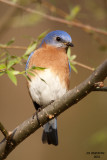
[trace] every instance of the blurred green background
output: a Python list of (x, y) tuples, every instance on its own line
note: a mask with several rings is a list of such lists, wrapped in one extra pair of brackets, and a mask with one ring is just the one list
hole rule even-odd
[[(49, 159), (54, 160), (66, 160), (91, 160), (95, 159), (93, 155), (88, 155), (87, 152), (104, 152), (104, 155), (100, 155), (101, 160), (107, 160), (107, 93), (103, 92), (93, 92), (77, 104), (66, 111), (58, 117), (58, 127), (59, 145), (56, 147), (47, 145), (43, 145), (41, 141), (42, 127), (25, 140), (8, 156), (7, 160), (32, 159), (45, 160)], [(67, 25), (45, 19), (28, 13), (0, 2), (0, 43), (7, 43), (10, 39), (15, 38), (15, 43), (12, 45), (28, 46), (32, 38), (36, 39), (41, 33), (47, 30), (51, 31), (56, 30), (62, 30), (66, 31), (71, 35), (73, 42), (75, 46), (72, 50), (72, 54), (76, 54), (77, 56), (76, 62), (77, 61), (92, 67), (97, 67), (101, 63), (107, 58), (107, 48), (104, 46), (107, 41), (107, 36), (99, 34), (91, 34), (79, 28), (67, 26)], [(26, 80), (23, 76), (17, 76), (18, 80), (18, 85), (16, 86), (8, 79), (7, 75), (0, 76), (0, 120), (8, 130), (12, 130), (21, 123), (32, 115), (35, 111), (31, 100), (28, 92)], [(89, 1), (81, 0), (82, 1), (77, 0), (73, 1), (69, 0), (55, 1), (57, 0), (43, 1), (41, 0), (41, 2), (32, 0), (27, 1), (23, 0), (20, 0), (20, 4), (40, 11), (55, 16), (62, 17), (58, 10), (60, 9), (70, 15), (70, 11), (76, 6), (79, 13), (75, 16), (76, 15), (70, 17), (77, 21), (81, 22), (85, 24), (89, 24), (97, 28), (107, 28), (107, 0), (87, 0)], [(92, 72), (84, 68), (76, 66), (78, 73), (77, 75), (73, 70), (71, 76), (71, 89), (77, 85), (87, 78)], [(11, 49), (9, 51), (11, 54), (21, 56), (24, 52), (23, 50)], [(45, 2), (47, 2), (59, 8), (56, 13), (55, 9), (46, 5)], [(18, 70), (23, 70), (25, 66), (17, 66)], [(0, 132), (0, 140), (2, 140), (3, 136)], [(104, 84), (107, 85), (107, 79)]]

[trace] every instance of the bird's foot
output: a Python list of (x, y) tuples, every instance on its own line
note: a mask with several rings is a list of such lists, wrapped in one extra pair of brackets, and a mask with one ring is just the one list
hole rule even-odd
[(39, 112), (40, 112), (42, 108), (38, 108), (38, 110), (34, 113), (32, 118), (34, 119), (35, 115), (36, 117), (38, 122), (41, 127), (41, 124), (39, 120), (38, 113)]

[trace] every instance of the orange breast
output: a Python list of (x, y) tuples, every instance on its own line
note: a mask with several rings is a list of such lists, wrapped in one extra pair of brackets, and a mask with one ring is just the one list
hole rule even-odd
[[(58, 75), (63, 86), (67, 88), (68, 90), (69, 86), (69, 71), (68, 58), (66, 54), (64, 49), (58, 48), (53, 47), (48, 45), (46, 45), (41, 48), (37, 49), (32, 56), (29, 62), (29, 68), (31, 68), (33, 66), (44, 67), (48, 69), (51, 69), (54, 74)], [(40, 70), (36, 70), (37, 74), (39, 72), (44, 72)]]

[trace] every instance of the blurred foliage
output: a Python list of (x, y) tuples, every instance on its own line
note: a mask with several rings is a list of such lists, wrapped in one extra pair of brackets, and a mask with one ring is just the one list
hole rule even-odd
[(31, 26), (41, 21), (42, 19), (43, 18), (39, 16), (34, 14), (28, 13), (30, 14), (24, 14), (16, 16), (11, 20), (11, 26), (16, 27), (30, 26)]
[[(93, 18), (95, 18), (97, 20), (101, 20), (99, 21), (104, 20), (106, 20), (107, 16), (107, 10), (105, 2), (103, 0), (104, 6), (103, 6), (98, 2), (97, 4), (96, 1), (85, 1), (85, 6), (88, 11), (94, 14), (92, 14)], [(107, 20), (106, 23), (107, 25)]]
[(26, 57), (30, 55), (29, 54), (35, 50), (37, 46), (37, 41), (33, 41), (28, 47), (24, 55), (27, 59), (29, 57)]
[(80, 11), (80, 9), (81, 9), (79, 5), (77, 5), (73, 7), (70, 7), (70, 11), (69, 15), (66, 16), (66, 19), (69, 20), (74, 20), (77, 16)]
[[(28, 13), (26, 14), (25, 12), (25, 14), (22, 12), (18, 12), (18, 14), (13, 17), (10, 22), (10, 25), (13, 27), (18, 27), (31, 26), (37, 23), (41, 22), (42, 18), (42, 17), (36, 14), (32, 13)], [(40, 5), (39, 0), (11, 0), (13, 3), (13, 1), (18, 4), (23, 5), (29, 5), (33, 3), (34, 1), (34, 6), (33, 4), (34, 10), (38, 10), (40, 12), (45, 12), (44, 8)]]
[(105, 128), (101, 130), (92, 135), (89, 140), (90, 142), (89, 141), (90, 145), (94, 146), (97, 145), (102, 145), (107, 144), (107, 128)]

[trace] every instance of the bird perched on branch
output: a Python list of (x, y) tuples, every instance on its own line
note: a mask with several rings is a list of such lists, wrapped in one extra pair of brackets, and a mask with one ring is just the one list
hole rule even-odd
[[(28, 85), (29, 91), (35, 107), (36, 109), (37, 110), (46, 106), (50, 104), (57, 99), (61, 97), (67, 92), (69, 88), (70, 72), (71, 71), (70, 66), (67, 55), (67, 51), (68, 47), (73, 47), (72, 40), (70, 36), (67, 32), (59, 30), (58, 30), (48, 33), (42, 41), (39, 48), (30, 55), (27, 62), (26, 67), (27, 70), (34, 66), (46, 68), (42, 70), (35, 70), (33, 71), (33, 75), (30, 75), (27, 73), (30, 78), (30, 81), (28, 81)], [(42, 138), (42, 142), (45, 143), (56, 145), (58, 145), (57, 123), (57, 121), (56, 117), (45, 124), (43, 127), (44, 128)]]

